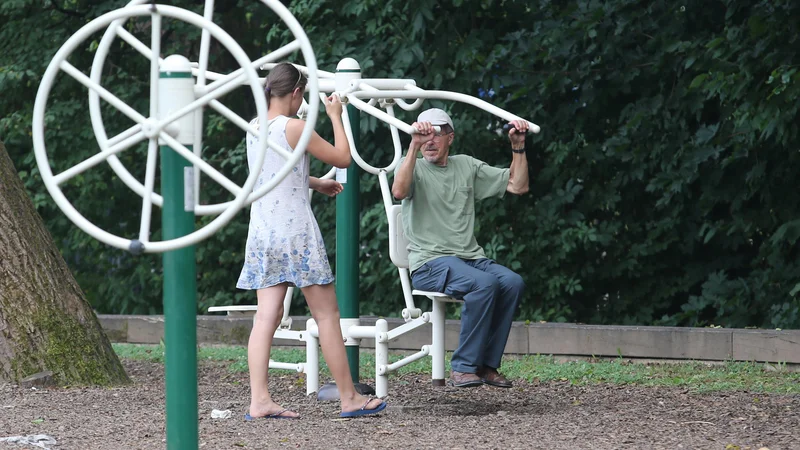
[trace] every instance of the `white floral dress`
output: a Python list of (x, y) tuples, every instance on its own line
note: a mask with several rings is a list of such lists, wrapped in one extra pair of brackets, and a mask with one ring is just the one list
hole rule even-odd
[[(329, 284), (334, 281), (323, 240), (309, 201), (309, 156), (306, 152), (290, 173), (274, 188), (251, 205), (251, 211), (244, 265), (237, 283), (237, 289), (260, 289), (284, 283), (300, 287)], [(275, 176), (286, 161), (273, 150), (267, 148), (264, 162), (254, 190)], [(293, 151), (286, 139), (286, 125), (290, 118), (279, 116), (269, 122), (268, 138), (289, 151)], [(251, 171), (256, 155), (258, 138), (248, 133), (246, 138), (248, 165)]]

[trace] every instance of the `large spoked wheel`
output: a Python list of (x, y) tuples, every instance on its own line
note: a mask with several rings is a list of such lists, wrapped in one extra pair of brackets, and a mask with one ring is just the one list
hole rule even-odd
[[(312, 92), (310, 110), (300, 141), (293, 152), (288, 152), (267, 139), (267, 126), (256, 128), (228, 110), (224, 115), (238, 126), (258, 137), (261, 146), (255, 166), (241, 187), (223, 175), (174, 138), (178, 122), (208, 105), (226, 109), (217, 99), (244, 83), (252, 91), (258, 116), (265, 119), (267, 115), (266, 101), (262, 86), (255, 70), (264, 60), (251, 61), (237, 43), (220, 27), (198, 15), (180, 8), (161, 5), (132, 5), (108, 13), (85, 25), (62, 46), (47, 68), (38, 91), (33, 114), (33, 142), (38, 166), (46, 186), (59, 208), (81, 229), (107, 245), (136, 252), (163, 252), (194, 244), (208, 237), (231, 219), (248, 201), (252, 201), (270, 190), (285, 177), (302, 157), (312, 133), (318, 107), (317, 92)], [(155, 242), (149, 242), (150, 212), (153, 204), (161, 205), (163, 201), (153, 190), (159, 142), (168, 146), (235, 196), (232, 201), (218, 205), (215, 211), (219, 216), (202, 228), (180, 238)], [(225, 47), (235, 59), (241, 68), (207, 86), (201, 96), (182, 108), (159, 115), (159, 94), (158, 83), (164, 60), (160, 60), (161, 17), (173, 18), (201, 28)], [(129, 34), (126, 40), (151, 60), (150, 117), (144, 117), (99, 84), (99, 75), (110, 44), (100, 48), (90, 78), (68, 62), (67, 58), (90, 36), (113, 23), (118, 26), (108, 28), (106, 35), (119, 32), (119, 25), (130, 17), (150, 16), (152, 33), (150, 48)], [(44, 119), (47, 100), (59, 71), (63, 71), (89, 89), (92, 122), (100, 149), (99, 153), (56, 175), (52, 173), (45, 144)], [(104, 161), (108, 162), (127, 184), (143, 198), (140, 230), (138, 238), (131, 239), (115, 235), (99, 228), (80, 214), (63, 194), (60, 185)], [(269, 56), (277, 58), (300, 48), (309, 69), (309, 90), (317, 89), (316, 62), (308, 39), (292, 15), (278, 2), (265, 1), (289, 26), (298, 39)], [(149, 141), (145, 180), (143, 185), (125, 169), (115, 155), (145, 140)], [(104, 130), (99, 105), (100, 97), (134, 122), (133, 126), (109, 139)], [(286, 161), (274, 178), (253, 192), (267, 146), (281, 154)]]

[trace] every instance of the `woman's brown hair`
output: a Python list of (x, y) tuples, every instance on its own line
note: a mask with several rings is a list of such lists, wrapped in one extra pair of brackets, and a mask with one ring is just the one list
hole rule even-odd
[(265, 92), (267, 99), (267, 105), (269, 106), (270, 97), (282, 97), (291, 93), (297, 88), (305, 88), (307, 81), (306, 76), (296, 67), (290, 63), (285, 62), (278, 64), (271, 70), (266, 80)]

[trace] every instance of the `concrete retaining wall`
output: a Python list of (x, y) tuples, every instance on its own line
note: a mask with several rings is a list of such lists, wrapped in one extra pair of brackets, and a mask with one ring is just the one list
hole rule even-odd
[[(727, 360), (792, 363), (800, 365), (800, 330), (769, 330), (587, 325), (544, 323), (527, 324), (523, 322), (514, 322), (506, 348), (507, 354), (531, 354), (639, 358), (706, 360), (718, 361)], [(99, 315), (99, 319), (112, 342), (156, 344), (163, 338), (164, 316)], [(197, 316), (197, 343), (214, 344), (246, 345), (252, 324), (252, 316), (212, 316)], [(430, 325), (425, 325), (389, 343), (393, 350), (419, 350), (423, 345), (430, 344)], [(448, 320), (446, 324), (446, 349), (452, 351), (458, 341), (460, 321)], [(293, 329), (305, 329), (307, 317), (293, 317)], [(276, 340), (274, 345), (301, 346), (303, 342)], [(387, 319), (390, 329), (403, 324), (403, 319)], [(373, 325), (377, 317), (361, 317), (361, 325)], [(363, 348), (374, 348), (374, 340), (365, 339), (360, 343)]]

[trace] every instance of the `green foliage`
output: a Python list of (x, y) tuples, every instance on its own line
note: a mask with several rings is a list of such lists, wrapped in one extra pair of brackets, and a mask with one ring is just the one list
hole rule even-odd
[[(413, 77), (420, 87), (470, 93), (540, 124), (543, 130), (527, 143), (532, 182), (530, 194), (479, 203), (477, 236), (490, 256), (522, 273), (528, 287), (520, 319), (597, 323), (800, 328), (800, 270), (797, 241), (800, 236), (800, 197), (793, 195), (798, 164), (798, 30), (800, 7), (795, 1), (721, 1), (700, 5), (630, 0), (517, 1), (449, 0), (442, 1), (348, 0), (337, 2), (297, 0), (289, 5), (309, 36), (322, 69), (331, 71), (343, 56), (358, 59), (366, 77)], [(75, 227), (57, 210), (42, 186), (30, 144), (30, 122), (36, 85), (58, 46), (87, 21), (126, 2), (50, 1), (17, 0), (0, 5), (0, 77), (0, 133), (37, 207), (94, 306), (102, 312), (147, 313), (160, 311), (160, 257), (133, 257), (100, 244)], [(361, 313), (397, 316), (402, 304), (399, 282), (387, 254), (386, 226), (376, 176), (361, 177)], [(246, 211), (217, 235), (198, 246), (199, 311), (213, 304), (251, 303), (255, 295), (235, 290), (247, 228)], [(140, 202), (109, 170), (90, 171), (69, 186), (72, 202), (92, 220), (126, 235), (136, 235)], [(58, 164), (75, 164), (97, 151), (91, 127), (72, 124), (88, 108), (84, 87), (65, 82), (54, 89), (47, 114), (50, 147), (62, 157)], [(258, 1), (218, 5), (217, 20), (254, 57), (293, 40)], [(469, 106), (427, 102), (451, 110), (456, 124), (455, 152), (470, 154), (498, 167), (509, 165), (509, 143), (495, 132), (501, 122)], [(146, 111), (147, 75), (144, 59), (125, 44), (117, 46), (103, 80), (140, 111)], [(246, 177), (241, 131), (209, 118), (206, 123), (204, 156), (236, 181)], [(373, 165), (387, 165), (393, 154), (389, 132), (374, 119), (362, 119), (362, 155)], [(315, 196), (314, 205), (331, 258), (335, 261), (334, 202)], [(199, 44), (195, 28), (171, 24), (178, 39), (166, 39), (165, 55), (178, 49), (191, 57)], [(211, 67), (222, 73), (238, 67), (226, 51), (213, 51)], [(253, 114), (252, 102), (243, 95), (225, 104), (246, 117)], [(108, 108), (105, 117), (109, 129), (121, 131), (131, 124)], [(228, 199), (223, 190), (207, 182), (203, 200), (216, 202)], [(89, 50), (71, 63), (87, 71), (93, 54)], [(399, 111), (400, 118), (412, 122), (416, 113)], [(135, 151), (122, 153), (131, 169)], [(175, 2), (199, 12), (197, 2)], [(305, 312), (298, 296), (295, 313)], [(314, 174), (328, 170), (315, 162)], [(323, 119), (319, 131), (331, 134)]]

